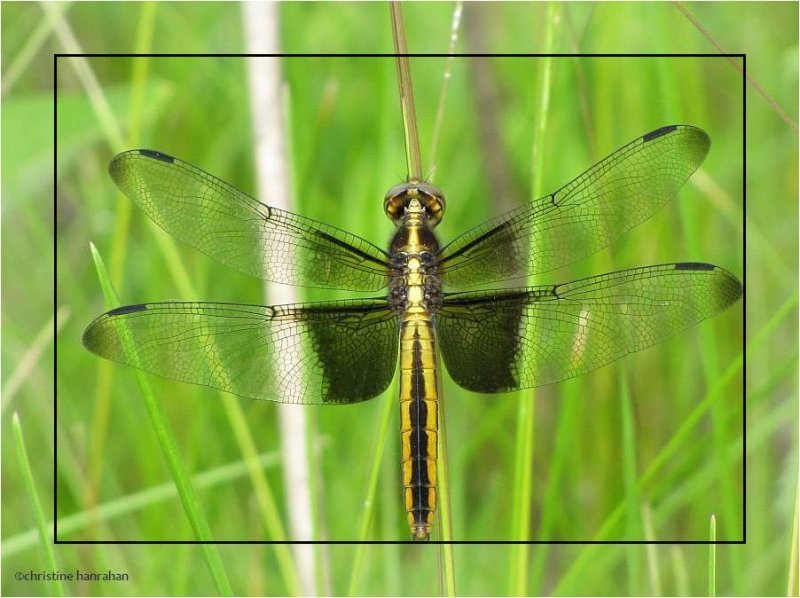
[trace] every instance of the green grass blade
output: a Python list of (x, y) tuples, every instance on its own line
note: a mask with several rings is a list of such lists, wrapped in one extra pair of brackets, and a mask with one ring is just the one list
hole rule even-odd
[[(87, 58), (83, 56), (73, 56), (68, 59), (73, 66), (87, 94), (105, 137), (110, 147), (116, 151), (122, 151), (124, 143), (124, 137), (120, 126), (111, 108), (103, 89), (91, 67)], [(41, 6), (51, 23), (58, 39), (63, 48), (70, 54), (82, 54), (83, 50), (68, 22), (66, 16), (55, 3), (43, 2)]]
[[(642, 537), (642, 524), (640, 519), (641, 499), (637, 486), (635, 425), (629, 390), (623, 366), (619, 374), (620, 384), (619, 396), (622, 427), (622, 462), (624, 482), (626, 520), (625, 525), (625, 539), (633, 539)], [(638, 546), (632, 545), (626, 547), (626, 556), (628, 591), (628, 595), (636, 595), (641, 593), (640, 573), (641, 569), (641, 551)]]
[[(374, 517), (378, 482), (382, 458), (385, 453), (388, 436), (389, 426), (393, 409), (396, 403), (386, 398), (384, 404), (369, 470), (366, 490), (364, 494), (364, 508), (359, 526), (358, 539), (363, 542), (368, 540)], [(351, 570), (348, 591), (349, 596), (359, 595), (358, 584), (362, 575), (366, 548), (366, 544), (361, 543), (357, 545), (353, 561), (353, 566)], [(387, 391), (388, 397), (394, 397), (398, 393), (396, 377)]]
[(793, 512), (792, 531), (790, 551), (788, 580), (787, 583), (787, 596), (797, 596), (799, 592), (798, 589), (798, 528), (799, 524), (798, 517), (798, 501), (800, 497), (798, 494), (798, 481), (795, 485), (794, 507)]
[[(511, 537), (516, 540), (529, 540), (531, 532), (531, 505), (533, 493), (534, 436), (535, 416), (535, 392), (531, 390), (523, 393), (519, 396), (518, 424), (514, 454), (516, 455), (514, 475), (514, 491)], [(545, 166), (545, 133), (548, 122), (551, 91), (553, 58), (547, 57), (540, 60), (540, 92), (536, 123), (533, 131), (532, 174), (531, 190), (533, 199), (541, 193), (543, 181), (543, 170)], [(520, 596), (527, 595), (530, 579), (530, 545), (520, 544), (515, 546), (512, 552), (510, 579), (510, 594)], [(555, 41), (555, 32), (559, 18), (559, 10), (554, 2), (548, 2), (546, 13), (544, 53), (552, 53)]]
[(711, 543), (709, 546), (708, 577), (708, 595), (712, 597), (716, 596), (716, 544), (713, 543), (716, 542), (716, 519), (714, 515), (710, 516), (709, 539)]
[[(49, 38), (54, 25), (54, 19), (46, 19), (39, 22), (28, 38), (23, 47), (17, 52), (6, 69), (2, 81), (2, 94), (6, 95), (13, 89), (16, 83), (33, 61), (41, 48)], [(68, 1), (53, 4), (53, 10), (60, 12), (68, 11), (72, 2)]]
[[(270, 538), (276, 541), (282, 542), (286, 541), (286, 534), (277, 503), (271, 488), (267, 481), (260, 463), (257, 449), (253, 438), (238, 400), (232, 396), (220, 393), (220, 398), (223, 404), (239, 447), (243, 455), (249, 476), (254, 489), (257, 507), (264, 523), (270, 532)], [(284, 544), (273, 544), (276, 559), (289, 595), (300, 595), (300, 583), (290, 547)]]
[[(151, 389), (145, 374), (137, 369), (133, 370), (162, 453), (166, 461), (180, 498), (181, 503), (197, 540), (203, 542), (214, 542), (213, 537), (198, 496), (183, 460), (171, 429), (162, 410)], [(212, 544), (203, 544), (202, 549), (209, 571), (220, 594), (227, 596), (234, 595), (217, 546)], [(91, 253), (108, 307), (119, 305), (120, 301), (110, 280), (101, 256), (95, 247), (91, 244)], [(134, 347), (126, 347), (128, 351), (135, 355)]]
[[(662, 585), (660, 575), (659, 553), (657, 545), (652, 544), (646, 544), (646, 553), (648, 573), (650, 580), (650, 591), (652, 596), (662, 596)], [(642, 510), (642, 516), (645, 538), (649, 542), (656, 540), (652, 522), (652, 510), (649, 504), (644, 504)]]
[[(532, 391), (519, 398), (518, 413), (518, 423), (514, 453), (516, 457), (514, 473), (514, 495), (512, 519), (512, 540), (528, 540), (530, 532), (530, 503), (532, 496), (532, 478), (534, 435), (533, 430), (535, 419), (535, 398)], [(527, 563), (529, 548), (525, 545), (516, 545), (513, 552), (511, 581), (514, 595), (526, 595), (528, 571)]]
[(673, 573), (675, 580), (675, 584), (676, 590), (673, 595), (680, 596), (689, 596), (690, 594), (687, 567), (681, 546), (673, 545), (671, 548), (671, 556)]
[[(43, 509), (36, 487), (26, 448), (23, 434), (18, 413), (14, 412), (12, 419), (12, 427), (19, 461), (28, 494), (39, 533), (39, 538), (45, 555), (45, 559), (48, 569), (54, 572), (59, 570), (56, 559), (52, 541), (47, 527)], [(60, 596), (66, 595), (65, 589), (61, 581), (56, 579), (51, 583), (56, 594)]]
[[(128, 246), (132, 207), (132, 203), (120, 192), (117, 196), (116, 213), (110, 258), (110, 273), (113, 280), (122, 280), (122, 273)], [(143, 57), (132, 61), (131, 88), (132, 94), (128, 117), (130, 124), (126, 141), (130, 147), (138, 147), (141, 134), (142, 104), (145, 85), (147, 80), (150, 57)], [(147, 54), (151, 49), (154, 25), (155, 3), (151, 2), (141, 2), (139, 24), (137, 28), (137, 41), (135, 50), (136, 54)]]
[(60, 333), (64, 325), (70, 317), (70, 309), (65, 305), (61, 305), (55, 315), (50, 317), (35, 338), (16, 365), (10, 376), (3, 382), (0, 394), (2, 401), (0, 405), (0, 412), (4, 412), (33, 370), (38, 364), (42, 354), (45, 350), (54, 340), (54, 323), (56, 336)]
[[(89, 452), (89, 477), (85, 492), (86, 504), (93, 505), (96, 501), (105, 459), (110, 413), (112, 383), (114, 370), (111, 363), (103, 362), (98, 367), (95, 394), (91, 441)], [(128, 245), (132, 206), (130, 201), (120, 193), (117, 193), (114, 228), (110, 256), (110, 279), (124, 281), (123, 270)], [(131, 101), (128, 115), (129, 121), (127, 142), (134, 147), (138, 146), (141, 127), (143, 98), (145, 86), (147, 82), (147, 68), (150, 59), (144, 57), (133, 61), (133, 68), (131, 86)], [(154, 26), (155, 3), (144, 1), (141, 5), (135, 53), (144, 54), (150, 52)], [(94, 101), (93, 106), (101, 105), (103, 102)], [(109, 138), (108, 143), (113, 146), (113, 140)]]
[[(545, 489), (542, 510), (542, 517), (535, 537), (541, 540), (550, 540), (552, 531), (561, 500), (560, 493), (562, 489), (561, 481), (567, 468), (567, 464), (570, 451), (577, 443), (575, 427), (570, 423), (574, 421), (576, 412), (580, 405), (579, 396), (564, 388), (564, 396), (558, 407), (558, 412), (555, 419), (557, 423), (554, 458), (548, 465), (548, 477)], [(540, 594), (540, 588), (545, 577), (545, 566), (548, 561), (551, 546), (547, 544), (542, 544), (537, 547), (533, 558), (532, 573), (532, 595)], [(574, 381), (568, 384), (575, 385)]]
[[(446, 425), (447, 419), (445, 415), (444, 398), (440, 389), (440, 413), (438, 461), (437, 465), (440, 490), (439, 501), (441, 540), (450, 543), (453, 539), (449, 481)], [(444, 595), (449, 596), (456, 596), (455, 579), (455, 562), (452, 544), (443, 544), (441, 548), (441, 555), (444, 573)]]
[[(108, 522), (175, 498), (177, 493), (175, 485), (170, 481), (140, 491), (134, 492), (58, 519), (59, 532), (66, 536), (79, 532), (100, 522)], [(230, 483), (248, 475), (250, 464), (244, 459), (195, 474), (192, 479), (196, 489), (206, 489)], [(3, 540), (2, 546), (4, 559), (22, 552), (35, 545), (38, 531), (34, 528), (22, 532)], [(274, 468), (279, 465), (280, 457), (276, 451), (270, 451), (257, 455), (256, 466), (260, 468)], [(50, 521), (46, 524), (51, 527), (54, 523)]]

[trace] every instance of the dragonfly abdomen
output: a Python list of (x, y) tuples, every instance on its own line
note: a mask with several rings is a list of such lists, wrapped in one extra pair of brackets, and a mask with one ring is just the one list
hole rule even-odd
[(402, 462), (404, 497), (409, 525), (414, 539), (427, 539), (430, 533), (437, 501), (436, 488), (436, 472), (438, 429), (438, 403), (439, 375), (432, 324), (429, 315), (423, 310), (411, 310), (405, 313), (401, 327), (401, 356), (400, 361), (401, 383), (400, 393), (401, 411)]

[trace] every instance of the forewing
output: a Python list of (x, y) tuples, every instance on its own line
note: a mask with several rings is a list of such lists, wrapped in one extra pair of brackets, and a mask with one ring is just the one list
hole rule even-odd
[(115, 156), (109, 166), (110, 174), (121, 191), (135, 203), (158, 225), (173, 236), (229, 267), (270, 281), (298, 286), (331, 288), (359, 291), (378, 291), (388, 284), (387, 254), (367, 241), (344, 231), (289, 212), (267, 206), (219, 179), (187, 163), (162, 153), (149, 150), (132, 150)]
[(518, 278), (553, 270), (590, 255), (607, 246), (627, 231), (649, 218), (675, 195), (679, 189), (704, 160), (711, 142), (704, 131), (691, 126), (671, 125), (639, 137), (596, 164), (559, 190), (468, 231), (442, 249), (440, 262), (444, 271), (444, 284), (453, 287), (467, 287), (498, 280)]
[(553, 286), (544, 286), (515, 290), (448, 294), (434, 318), (445, 365), (452, 378), (462, 387), (476, 392), (493, 393), (535, 387), (564, 380), (604, 366), (626, 355), (652, 346), (721, 311), (738, 300), (742, 293), (741, 282), (726, 270), (708, 264), (680, 263), (637, 268), (611, 273)]
[(342, 301), (302, 305), (258, 306), (222, 303), (183, 302), (152, 303), (120, 307), (98, 317), (84, 332), (83, 345), (99, 356), (175, 380), (202, 385), (242, 396), (294, 404), (321, 404), (354, 403), (375, 397), (387, 387), (395, 372), (399, 339), (397, 318), (383, 299)]

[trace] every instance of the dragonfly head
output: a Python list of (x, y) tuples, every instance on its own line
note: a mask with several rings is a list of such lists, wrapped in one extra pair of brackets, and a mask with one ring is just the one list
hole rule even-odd
[(410, 211), (423, 211), (431, 228), (435, 227), (440, 222), (445, 210), (445, 198), (443, 192), (435, 186), (421, 182), (413, 180), (392, 187), (387, 191), (384, 202), (384, 209), (388, 217), (396, 224), (401, 224), (406, 213)]

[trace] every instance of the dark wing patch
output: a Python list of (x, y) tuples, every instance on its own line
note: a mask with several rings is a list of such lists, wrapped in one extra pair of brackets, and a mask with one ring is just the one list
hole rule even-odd
[(662, 342), (698, 322), (718, 313), (738, 300), (742, 293), (741, 282), (729, 272), (715, 266), (686, 268), (684, 264), (667, 264), (620, 271), (553, 286), (532, 287), (518, 290), (447, 294), (435, 318), (444, 363), (452, 378), (462, 387), (479, 392), (504, 392), (558, 382), (599, 368), (629, 354)]
[(528, 290), (516, 292), (461, 293), (446, 296), (444, 305), (435, 316), (437, 332), (446, 366), (454, 380), (461, 386), (475, 392), (491, 393), (502, 392), (519, 387), (518, 369), (516, 362), (522, 340), (520, 325), (526, 305), (530, 300)]
[(360, 291), (378, 291), (388, 284), (387, 253), (363, 239), (341, 230), (292, 213), (267, 206), (219, 179), (183, 161), (152, 150), (133, 150), (118, 155), (111, 160), (109, 172), (121, 191), (135, 203), (158, 225), (173, 236), (229, 267), (260, 278), (283, 284)]
[(354, 403), (375, 397), (389, 385), (396, 369), (398, 346), (398, 319), (383, 299), (275, 306), (256, 306), (221, 303), (185, 302), (152, 303), (115, 309), (97, 318), (84, 332), (82, 344), (99, 356), (175, 380), (202, 385), (242, 396), (294, 404)]
[(557, 191), (466, 232), (442, 249), (440, 256), (444, 285), (452, 287), (468, 287), (499, 280), (519, 278), (556, 269), (595, 253), (650, 217), (672, 198), (703, 161), (711, 144), (707, 134), (698, 128), (672, 124), (638, 138), (601, 161)]

